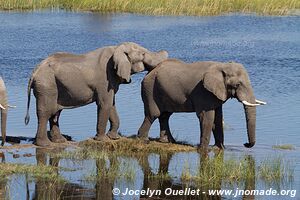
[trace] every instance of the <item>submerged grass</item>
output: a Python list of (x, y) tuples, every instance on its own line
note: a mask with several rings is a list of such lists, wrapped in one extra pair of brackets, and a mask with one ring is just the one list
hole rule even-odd
[(295, 148), (293, 145), (289, 144), (282, 144), (280, 145), (273, 145), (272, 148), (274, 149), (289, 150), (294, 150)]
[(55, 180), (59, 181), (63, 181), (63, 179), (58, 175), (57, 170), (58, 170), (56, 167), (43, 165), (32, 165), (18, 164), (4, 163), (0, 163), (0, 175), (1, 179), (3, 179), (7, 177), (7, 175), (14, 174), (25, 174), (37, 179), (49, 180), (53, 181)]
[(256, 13), (266, 15), (283, 15), (288, 14), (290, 10), (300, 9), (300, 0), (284, 0), (286, 1), (278, 0), (138, 0), (82, 0), (41, 0), (37, 1), (29, 0), (0, 0), (0, 9), (5, 10), (31, 10), (47, 8), (55, 9), (60, 8), (72, 10), (85, 10), (99, 12), (122, 12), (139, 13), (157, 15), (217, 15), (231, 12)]
[[(115, 157), (114, 159), (106, 160), (107, 159), (98, 160), (96, 161), (97, 165), (96, 171), (91, 173), (87, 175), (85, 175), (84, 180), (87, 181), (96, 181), (100, 179), (104, 180), (108, 180), (112, 181), (118, 178), (122, 178), (128, 181), (132, 181), (135, 179), (136, 175), (136, 166), (129, 160), (119, 159)], [(109, 161), (109, 163), (106, 162)]]
[(222, 184), (238, 184), (243, 183), (247, 185), (255, 184), (255, 180), (261, 180), (267, 183), (280, 183), (285, 181), (290, 182), (293, 180), (293, 174), (294, 172), (289, 162), (285, 162), (282, 157), (275, 157), (263, 160), (263, 161), (257, 164), (252, 157), (246, 156), (240, 159), (233, 158), (225, 159), (221, 153), (213, 158), (207, 158), (201, 159), (199, 165), (199, 169), (193, 174), (190, 170), (188, 166), (185, 166), (180, 179), (184, 182), (195, 182), (199, 187), (206, 188), (220, 188)]
[(269, 158), (262, 161), (259, 167), (259, 173), (258, 175), (259, 177), (267, 182), (280, 182), (285, 181), (289, 182), (292, 180), (293, 180), (294, 169), (291, 167), (291, 163), (289, 162), (285, 162), (282, 158), (278, 157), (274, 159), (271, 159)]

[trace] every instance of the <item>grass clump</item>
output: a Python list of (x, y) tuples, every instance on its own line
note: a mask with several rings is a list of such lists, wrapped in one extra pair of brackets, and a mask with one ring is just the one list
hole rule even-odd
[(1, 179), (7, 177), (7, 175), (14, 174), (25, 174), (37, 179), (49, 180), (53, 181), (54, 180), (62, 181), (62, 178), (58, 175), (57, 170), (58, 170), (56, 167), (43, 165), (32, 165), (18, 164), (4, 163), (0, 163), (0, 175)]
[(258, 175), (259, 177), (267, 182), (280, 182), (285, 180), (289, 181), (293, 179), (293, 173), (294, 171), (291, 166), (289, 162), (284, 162), (284, 160), (282, 158), (278, 157), (279, 158), (271, 159), (266, 159), (262, 161), (259, 167), (259, 173)]
[(199, 164), (199, 168), (194, 174), (190, 172), (189, 167), (184, 167), (184, 170), (182, 171), (181, 180), (185, 182), (190, 181), (194, 182), (200, 187), (204, 189), (219, 188), (224, 184), (234, 185), (233, 184), (249, 183), (245, 185), (251, 185), (251, 183), (255, 183), (255, 180), (261, 180), (267, 183), (279, 183), (285, 181), (291, 182), (293, 177), (293, 170), (289, 162), (285, 162), (281, 157), (270, 158), (265, 160), (258, 164), (254, 162), (256, 161), (250, 156), (246, 156), (240, 159), (233, 158), (225, 159), (224, 160), (223, 153), (221, 153), (212, 158), (207, 157), (201, 159)]
[(193, 146), (180, 144), (164, 143), (158, 142), (153, 140), (148, 143), (146, 143), (142, 140), (135, 139), (131, 138), (125, 138), (125, 137), (120, 139), (112, 141), (104, 142), (99, 142), (91, 139), (83, 141), (79, 143), (79, 146), (85, 148), (94, 149), (95, 151), (99, 150), (101, 151), (112, 152), (115, 154), (129, 155), (141, 153), (154, 153), (161, 154), (181, 152), (190, 152), (197, 151), (197, 148)]
[(274, 149), (289, 150), (295, 150), (295, 147), (293, 145), (289, 144), (283, 144), (281, 145), (273, 145), (272, 148)]
[(60, 158), (76, 160), (95, 159), (95, 160), (102, 159), (107, 159), (108, 157), (108, 153), (104, 151), (98, 151), (92, 148), (77, 148), (77, 149), (65, 151), (62, 151), (58, 153), (52, 153), (51, 156), (58, 158)]
[(105, 180), (112, 181), (116, 179), (122, 178), (128, 181), (131, 181), (135, 179), (136, 173), (136, 167), (132, 161), (126, 159), (118, 158), (115, 156), (110, 156), (109, 159), (97, 159), (96, 162), (96, 171), (91, 173), (84, 177), (85, 182), (86, 181), (90, 181)]
[(37, 1), (27, 0), (0, 0), (0, 9), (5, 10), (31, 10), (47, 8), (60, 8), (72, 10), (84, 10), (102, 12), (122, 12), (139, 13), (157, 15), (217, 15), (232, 12), (241, 12), (245, 13), (254, 12), (260, 14), (283, 15), (288, 14), (288, 10), (293, 10), (300, 9), (300, 0), (284, 0), (286, 1), (278, 0), (138, 0), (82, 0), (41, 0)]

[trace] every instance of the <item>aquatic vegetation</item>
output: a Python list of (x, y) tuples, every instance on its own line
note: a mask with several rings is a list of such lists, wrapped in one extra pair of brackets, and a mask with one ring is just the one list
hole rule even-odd
[(87, 181), (96, 181), (100, 179), (104, 179), (113, 181), (113, 180), (122, 178), (128, 181), (132, 181), (135, 179), (136, 175), (136, 167), (133, 162), (130, 162), (130, 160), (121, 159), (116, 157), (109, 157), (111, 158), (107, 160), (105, 159), (100, 159), (96, 160), (96, 171), (91, 173), (87, 175), (85, 175), (84, 180)]
[(51, 153), (51, 156), (59, 158), (69, 159), (76, 160), (95, 159), (106, 159), (108, 156), (107, 152), (94, 150), (91, 148), (80, 148), (76, 149), (72, 149), (55, 153)]
[(272, 148), (274, 149), (289, 150), (293, 150), (296, 148), (291, 144), (283, 144), (279, 145), (273, 145)]
[(1, 179), (3, 178), (7, 178), (7, 175), (12, 174), (24, 174), (28, 175), (33, 178), (54, 181), (52, 180), (62, 181), (63, 179), (57, 174), (58, 168), (52, 166), (40, 165), (32, 165), (18, 164), (4, 163), (0, 163), (0, 175)]
[(60, 9), (60, 8), (72, 10), (85, 10), (97, 12), (122, 12), (139, 13), (157, 15), (217, 15), (230, 12), (255, 13), (266, 15), (283, 15), (288, 14), (290, 10), (300, 9), (300, 0), (288, 0), (284, 1), (280, 0), (181, 0), (183, 1), (175, 0), (142, 0), (138, 1), (134, 0), (104, 0), (100, 1), (96, 0), (42, 0), (38, 1), (24, 0), (0, 0), (0, 9), (5, 10), (31, 10), (47, 8), (54, 9)]
[(258, 175), (259, 177), (267, 182), (274, 182), (291, 181), (293, 178), (294, 168), (293, 170), (292, 166), (290, 162), (287, 162), (280, 157), (276, 157), (278, 158), (271, 159), (269, 158), (264, 160), (260, 163)]
[(199, 164), (199, 168), (194, 174), (190, 171), (188, 167), (184, 167), (184, 170), (182, 171), (181, 180), (184, 182), (192, 182), (196, 183), (199, 187), (206, 188), (220, 188), (222, 184), (227, 184), (231, 185), (235, 184), (256, 182), (254, 180), (260, 180), (266, 183), (280, 183), (284, 181), (290, 182), (293, 180), (293, 176), (294, 172), (291, 166), (292, 166), (290, 162), (285, 162), (282, 157), (273, 157), (264, 160), (258, 164), (255, 161), (251, 156), (247, 156), (240, 158), (234, 158), (224, 159), (223, 154), (218, 154), (213, 158), (205, 157), (207, 158), (202, 158)]

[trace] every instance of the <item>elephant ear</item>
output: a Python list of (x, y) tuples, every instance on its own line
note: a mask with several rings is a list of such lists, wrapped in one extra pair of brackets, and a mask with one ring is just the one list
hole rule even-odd
[(127, 81), (128, 82), (130, 82), (131, 68), (131, 64), (126, 54), (129, 51), (123, 43), (122, 45), (118, 46), (113, 54), (113, 60), (115, 64), (114, 68), (117, 70), (117, 75), (121, 78)]
[(219, 99), (223, 101), (226, 101), (227, 97), (227, 93), (222, 72), (215, 70), (213, 71), (212, 71), (205, 73), (203, 81), (203, 84), (206, 89), (212, 93)]

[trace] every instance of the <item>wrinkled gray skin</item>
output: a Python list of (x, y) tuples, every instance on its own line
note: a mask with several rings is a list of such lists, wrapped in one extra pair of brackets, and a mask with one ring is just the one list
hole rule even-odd
[[(104, 141), (110, 139), (117, 139), (120, 137), (117, 132), (119, 125), (119, 118), (115, 106), (115, 95), (118, 90), (120, 84), (131, 83), (130, 75), (139, 72), (146, 70), (150, 71), (161, 62), (167, 59), (168, 55), (167, 51), (161, 51), (157, 53), (153, 53), (142, 47), (134, 43), (127, 42), (116, 46), (109, 46), (97, 49), (82, 55), (76, 55), (68, 53), (56, 53), (43, 60), (35, 69), (29, 81), (28, 88), (28, 97), (27, 114), (25, 118), (25, 124), (28, 124), (29, 120), (30, 93), (32, 88), (36, 99), (36, 111), (38, 119), (38, 125), (36, 137), (36, 144), (40, 146), (46, 146), (51, 145), (51, 141), (58, 143), (65, 142), (65, 138), (61, 134), (59, 127), (59, 117), (62, 110), (74, 108), (96, 102), (97, 106), (97, 124), (95, 140)], [(48, 120), (50, 124), (50, 141), (47, 135), (47, 124)], [(105, 133), (108, 119), (111, 125), (107, 136)]]
[(3, 80), (0, 76), (0, 101), (1, 119), (1, 129), (2, 141), (1, 145), (3, 146), (6, 140), (6, 131), (7, 115), (8, 105), (7, 101), (7, 97), (6, 88)]
[[(235, 98), (241, 102), (245, 100), (251, 103), (255, 103), (255, 99), (252, 87), (247, 73), (245, 69), (241, 64), (235, 63), (205, 62), (198, 62), (189, 64), (175, 59), (168, 59), (160, 64), (146, 76), (142, 82), (142, 97), (144, 104), (145, 117), (143, 123), (139, 129), (138, 133), (138, 137), (147, 140), (150, 127), (156, 118), (159, 118), (160, 128), (160, 142), (175, 142), (171, 134), (168, 121), (173, 112), (196, 112), (200, 123), (200, 148), (207, 149), (210, 139), (211, 131), (213, 131), (216, 146), (223, 149), (224, 137), (222, 121), (223, 116), (222, 111), (222, 105), (230, 98)], [(244, 145), (249, 148), (255, 145), (256, 108), (243, 105), (246, 117), (248, 140)]]

